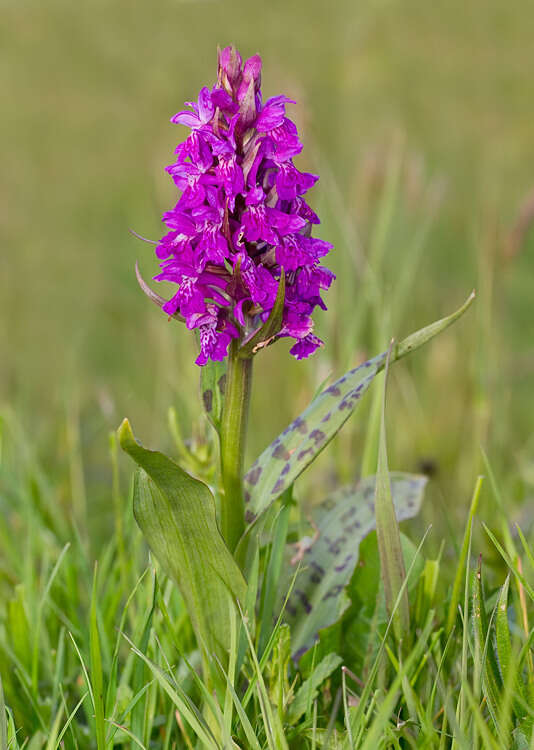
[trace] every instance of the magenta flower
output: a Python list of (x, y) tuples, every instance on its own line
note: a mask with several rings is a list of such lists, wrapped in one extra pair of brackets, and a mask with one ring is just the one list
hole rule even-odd
[(217, 84), (211, 89), (203, 87), (196, 102), (187, 103), (189, 109), (177, 113), (171, 121), (191, 128), (191, 135), (176, 148), (176, 161), (166, 169), (182, 194), (174, 208), (162, 216), (168, 230), (155, 249), (163, 270), (154, 278), (176, 283), (178, 288), (173, 297), (162, 306), (166, 314), (183, 316), (188, 328), (199, 331), (200, 353), (196, 361), (201, 367), (209, 360), (224, 360), (232, 339), (249, 340), (268, 318), (274, 306), (281, 277), (285, 275), (285, 297), (281, 325), (273, 338), (290, 337), (297, 340), (290, 352), (299, 360), (312, 354), (323, 342), (313, 334), (312, 313), (316, 306), (327, 309), (320, 295), (336, 277), (319, 263), (332, 247), (329, 243), (311, 236), (312, 225), (320, 221), (302, 197), (317, 182), (318, 176), (298, 171), (292, 160), (302, 149), (296, 126), (285, 114), (285, 106), (292, 101), (284, 96), (276, 96), (262, 103), (261, 89), (261, 58), (257, 55), (244, 62), (232, 46), (219, 52)]

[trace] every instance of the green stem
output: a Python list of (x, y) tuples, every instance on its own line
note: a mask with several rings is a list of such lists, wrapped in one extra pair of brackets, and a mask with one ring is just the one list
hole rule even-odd
[(220, 436), (221, 452), (222, 494), (221, 501), (221, 527), (223, 536), (229, 549), (233, 552), (245, 529), (243, 485), (243, 464), (252, 377), (252, 358), (240, 359), (237, 342), (233, 341), (230, 347), (227, 372), (224, 403)]

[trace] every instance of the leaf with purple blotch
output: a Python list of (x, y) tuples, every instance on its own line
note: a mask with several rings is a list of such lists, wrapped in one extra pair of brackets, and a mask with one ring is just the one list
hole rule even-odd
[[(280, 592), (281, 604), (299, 564), (301, 566), (285, 609), (284, 617), (291, 627), (293, 657), (295, 661), (317, 641), (319, 631), (337, 621), (349, 604), (345, 589), (351, 578), (358, 560), (360, 542), (376, 527), (374, 503), (376, 477), (368, 477), (355, 484), (337, 490), (312, 511), (314, 534), (301, 540), (297, 545), (288, 548), (285, 570), (287, 580), (283, 581)], [(397, 520), (401, 521), (414, 517), (420, 509), (427, 478), (423, 476), (394, 472), (390, 474), (392, 494)]]
[(287, 427), (284, 431), (260, 456), (245, 476), (245, 498), (247, 518), (251, 521), (265, 510), (286, 490), (332, 439), (355, 409), (361, 398), (384, 363), (385, 355), (382, 354), (352, 370), (320, 393), (302, 414)]
[[(289, 425), (263, 452), (245, 475), (245, 498), (247, 523), (251, 524), (287, 489), (329, 443), (354, 411), (376, 375), (383, 369), (388, 352), (384, 352), (348, 372), (314, 398), (306, 410)], [(474, 291), (462, 306), (451, 315), (435, 322), (412, 334), (398, 344), (393, 345), (390, 362), (395, 361), (416, 350), (457, 320), (470, 306), (474, 298)]]

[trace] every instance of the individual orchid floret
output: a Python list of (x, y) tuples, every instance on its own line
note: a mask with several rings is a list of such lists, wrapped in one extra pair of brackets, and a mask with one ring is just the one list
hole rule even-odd
[[(233, 339), (240, 346), (256, 337), (270, 319), (268, 340), (254, 350), (283, 336), (296, 340), (290, 352), (299, 360), (312, 354), (323, 342), (313, 334), (312, 314), (316, 306), (326, 309), (321, 295), (336, 277), (319, 263), (332, 247), (328, 242), (312, 237), (312, 226), (320, 221), (303, 197), (319, 177), (297, 170), (292, 159), (303, 150), (295, 124), (286, 116), (286, 105), (293, 101), (282, 95), (261, 102), (261, 59), (257, 54), (244, 62), (236, 48), (228, 47), (219, 52), (217, 83), (211, 88), (203, 87), (196, 102), (191, 102), (170, 120), (190, 128), (190, 134), (176, 149), (176, 161), (166, 168), (180, 193), (176, 205), (162, 216), (168, 231), (155, 247), (162, 268), (155, 280), (177, 284), (177, 292), (160, 306), (168, 315), (185, 320), (187, 327), (198, 332), (200, 343), (199, 365), (223, 360)], [(283, 308), (277, 293), (283, 283)], [(275, 303), (277, 327), (272, 333)]]

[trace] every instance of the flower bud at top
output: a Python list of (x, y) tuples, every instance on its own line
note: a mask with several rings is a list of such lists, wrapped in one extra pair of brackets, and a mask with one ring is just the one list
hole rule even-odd
[(219, 51), (219, 61), (218, 82), (228, 93), (232, 95), (235, 88), (239, 86), (242, 76), (241, 70), (242, 68), (242, 59), (238, 51), (232, 46)]

